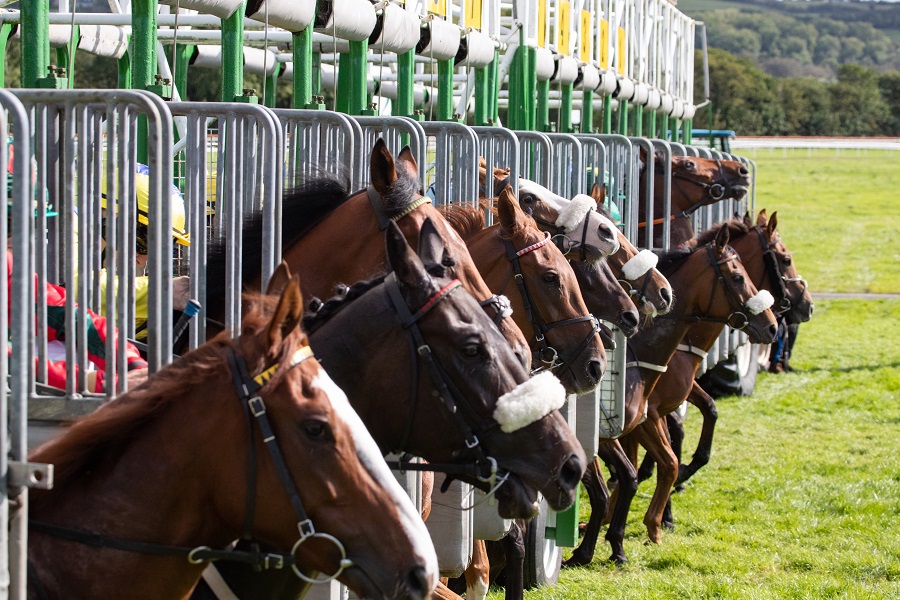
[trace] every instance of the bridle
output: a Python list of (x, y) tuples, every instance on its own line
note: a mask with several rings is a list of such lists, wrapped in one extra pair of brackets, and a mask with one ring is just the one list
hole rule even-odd
[[(289, 565), (298, 577), (310, 584), (327, 583), (336, 578), (347, 568), (353, 566), (342, 543), (330, 534), (317, 532), (304, 507), (295, 484), (278, 445), (260, 391), (282, 365), (275, 363), (256, 376), (250, 376), (244, 359), (229, 345), (226, 354), (236, 393), (244, 410), (248, 432), (249, 457), (243, 535), (244, 540), (252, 538), (252, 525), (254, 521), (256, 489), (255, 424), (257, 424), (279, 479), (288, 496), (296, 518), (299, 536), (290, 553), (262, 552), (257, 544), (251, 544), (251, 551), (246, 551), (229, 548), (218, 550), (205, 546), (187, 547), (127, 540), (74, 528), (29, 519), (29, 529), (61, 539), (99, 548), (106, 548), (147, 555), (185, 557), (190, 564), (200, 564), (207, 561), (226, 560), (248, 564), (257, 569), (282, 569)], [(315, 538), (331, 542), (338, 550), (341, 557), (338, 571), (323, 578), (312, 578), (301, 572), (294, 557), (301, 544)], [(315, 356), (309, 346), (303, 346), (294, 352), (284, 368), (290, 370)]]
[(492, 493), (508, 478), (508, 473), (498, 469), (497, 460), (487, 454), (479, 438), (484, 437), (492, 430), (500, 426), (495, 422), (471, 427), (468, 419), (477, 424), (480, 418), (466, 401), (466, 397), (453, 382), (424, 338), (418, 324), (430, 311), (462, 285), (458, 279), (453, 280), (435, 293), (416, 311), (412, 312), (402, 294), (395, 273), (390, 273), (384, 282), (390, 300), (404, 328), (409, 333), (410, 361), (412, 372), (410, 397), (413, 401), (399, 448), (405, 448), (411, 434), (416, 408), (419, 358), (425, 366), (434, 387), (432, 394), (438, 397), (456, 421), (467, 448), (473, 452), (474, 460), (469, 463), (459, 464), (413, 463), (406, 454), (397, 461), (388, 461), (389, 467), (403, 471), (409, 470), (443, 472), (448, 475), (441, 489), (446, 490), (452, 480), (458, 476), (474, 478)]
[(587, 246), (586, 240), (590, 223), (589, 214), (597, 209), (591, 208), (583, 219), (583, 223), (580, 243), (571, 239), (567, 234), (565, 228), (540, 218), (534, 215), (533, 210), (528, 209), (529, 216), (537, 223), (542, 226), (547, 233), (550, 234), (553, 242), (562, 253), (568, 258), (571, 251), (577, 247), (581, 249), (581, 256), (580, 260), (587, 262), (586, 250)]
[[(721, 260), (717, 258), (711, 243), (703, 246), (712, 265), (716, 268), (717, 274), (710, 292), (709, 301), (704, 312), (697, 315), (679, 315), (670, 313), (656, 317), (693, 322), (709, 322), (722, 323), (738, 330), (744, 329), (749, 323), (749, 318), (745, 312), (746, 306), (737, 293), (727, 283), (721, 266), (739, 258), (736, 252), (729, 245), (726, 250), (726, 254)], [(712, 317), (708, 316), (712, 309), (717, 289), (721, 285), (732, 311), (727, 317), (723, 318)]]
[(778, 237), (773, 243), (769, 241), (761, 226), (755, 226), (756, 231), (763, 250), (763, 258), (768, 277), (772, 284), (776, 303), (773, 307), (773, 311), (780, 315), (789, 311), (793, 305), (787, 292), (786, 283), (800, 282), (805, 293), (807, 285), (802, 277), (792, 278), (785, 277), (773, 248), (782, 238)]
[[(432, 204), (431, 199), (423, 195), (418, 196), (404, 208), (395, 212), (389, 212), (384, 209), (385, 203), (380, 193), (370, 183), (365, 191), (377, 220), (380, 231), (386, 230), (390, 221), (397, 222), (425, 204)], [(501, 295), (493, 295), (478, 302), (482, 308), (491, 308), (494, 312), (492, 319), (499, 328), (502, 319), (511, 315), (511, 310), (508, 299)]]
[[(582, 354), (589, 344), (593, 336), (600, 331), (599, 321), (592, 314), (547, 323), (542, 317), (537, 306), (528, 290), (519, 258), (542, 247), (551, 241), (551, 235), (545, 232), (546, 238), (517, 252), (510, 240), (504, 240), (507, 257), (511, 265), (510, 275), (514, 277), (521, 297), (523, 301), (527, 318), (531, 322), (539, 349), (536, 354), (538, 359), (543, 365), (532, 371), (532, 375), (547, 369), (557, 369), (561, 372), (571, 368), (575, 359)], [(550, 345), (546, 338), (547, 333), (553, 329), (589, 321), (592, 325), (591, 330), (586, 336), (570, 357), (559, 362), (560, 355), (554, 347)]]
[(673, 182), (681, 193), (686, 196), (683, 189), (678, 181), (683, 181), (689, 184), (697, 186), (705, 190), (705, 195), (686, 209), (673, 215), (672, 218), (679, 217), (689, 217), (700, 208), (711, 202), (717, 202), (723, 199), (727, 191), (733, 187), (737, 182), (737, 180), (730, 180), (724, 169), (720, 159), (714, 159), (717, 166), (716, 175), (712, 183), (708, 183), (679, 172), (672, 172)]

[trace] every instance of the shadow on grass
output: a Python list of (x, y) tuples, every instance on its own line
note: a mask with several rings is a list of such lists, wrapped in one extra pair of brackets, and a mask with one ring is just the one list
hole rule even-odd
[(846, 373), (860, 371), (875, 370), (885, 368), (900, 368), (900, 361), (897, 361), (885, 364), (867, 365), (861, 365), (832, 368), (820, 367), (802, 368), (792, 367), (792, 373), (802, 374), (803, 373), (830, 372), (839, 372)]

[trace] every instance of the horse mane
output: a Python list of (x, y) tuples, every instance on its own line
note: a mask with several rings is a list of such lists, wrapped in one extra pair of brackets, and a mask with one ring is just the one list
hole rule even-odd
[(684, 265), (685, 261), (697, 250), (697, 247), (684, 247), (657, 254), (659, 259), (656, 267), (664, 276), (672, 273), (679, 268)]
[[(295, 187), (285, 192), (282, 201), (282, 249), (292, 245), (305, 235), (327, 216), (349, 199), (348, 182), (334, 175), (323, 174), (303, 180)], [(220, 237), (209, 247), (207, 265), (207, 315), (218, 315), (223, 311), (226, 296), (226, 246), (230, 240)], [(248, 217), (243, 225), (241, 262), (244, 282), (260, 275), (263, 249), (262, 237), (264, 214), (259, 212)]]
[(443, 206), (438, 209), (442, 215), (464, 240), (468, 240), (473, 235), (485, 228), (485, 215), (480, 209), (467, 205), (458, 204)]
[(302, 324), (304, 330), (311, 334), (327, 322), (353, 301), (384, 282), (386, 275), (369, 280), (361, 281), (353, 284), (346, 289), (345, 293), (336, 295), (322, 303), (314, 312), (309, 312), (304, 316)]
[(731, 219), (715, 224), (708, 229), (702, 232), (695, 237), (694, 244), (699, 247), (705, 245), (714, 241), (720, 230), (724, 227), (728, 228), (731, 237), (746, 235), (751, 230), (741, 217), (733, 217)]
[[(32, 453), (29, 459), (54, 465), (54, 486), (51, 492), (35, 491), (32, 495), (32, 508), (39, 508), (42, 503), (58, 497), (68, 485), (120, 456), (128, 444), (171, 405), (182, 401), (194, 389), (208, 384), (209, 379), (226, 377), (225, 351), (229, 348), (236, 348), (239, 342), (223, 331), (213, 339), (147, 378), (141, 385), (107, 403), (91, 414), (75, 421), (64, 435), (45, 444)], [(250, 309), (242, 321), (242, 336), (259, 334), (267, 327), (279, 299), (275, 296), (267, 297), (260, 294), (245, 294), (244, 302)], [(282, 365), (264, 387), (262, 393), (279, 385), (288, 369), (287, 362), (297, 347), (308, 343), (307, 335), (298, 328), (284, 338), (276, 361)], [(247, 365), (250, 370), (260, 367), (251, 361)]]

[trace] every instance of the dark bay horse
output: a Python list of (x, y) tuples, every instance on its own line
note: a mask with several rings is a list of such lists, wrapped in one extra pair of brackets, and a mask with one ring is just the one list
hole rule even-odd
[[(626, 365), (626, 434), (639, 425), (646, 411), (650, 394), (674, 353), (690, 323), (701, 321), (727, 322), (744, 328), (752, 338), (764, 343), (774, 338), (776, 327), (771, 309), (758, 310), (765, 302), (758, 300), (758, 291), (752, 283), (737, 254), (729, 245), (729, 231), (724, 227), (711, 243), (701, 247), (673, 252), (660, 257), (660, 269), (671, 283), (678, 300), (670, 313), (656, 318), (652, 325), (641, 330), (628, 344), (629, 361)], [(637, 475), (632, 462), (613, 452), (612, 440), (601, 440), (599, 455), (605, 460), (610, 460), (618, 478), (610, 525), (606, 537), (613, 549), (611, 559), (619, 563), (626, 562), (623, 546), (624, 528), (629, 506), (637, 487)], [(607, 513), (610, 498), (596, 460), (588, 468), (583, 481), (591, 500), (591, 516), (582, 542), (567, 562), (567, 566), (587, 564), (591, 561), (602, 521)], [(650, 530), (651, 541), (659, 541), (659, 532)], [(664, 499), (654, 498), (653, 502), (665, 504)]]
[(606, 368), (606, 357), (597, 322), (588, 312), (573, 272), (564, 255), (519, 207), (510, 187), (500, 193), (496, 204), (499, 223), (486, 228), (484, 213), (473, 207), (457, 205), (443, 208), (444, 215), (465, 241), (475, 263), (490, 289), (509, 298), (514, 318), (522, 331), (531, 333), (532, 367), (541, 370), (550, 369), (561, 379), (568, 393), (584, 394), (596, 388)]
[[(743, 219), (733, 219), (708, 230), (690, 242), (693, 246), (707, 243), (722, 226), (729, 229), (732, 247), (737, 251), (753, 283), (761, 290), (767, 290), (774, 298), (773, 308), (792, 322), (806, 322), (812, 317), (813, 303), (804, 281), (797, 272), (790, 253), (777, 231), (777, 212), (768, 219), (763, 209), (754, 224), (748, 213)], [(699, 407), (703, 416), (703, 423), (699, 444), (689, 465), (680, 465), (680, 454), (673, 443), (675, 464), (663, 468), (671, 471), (677, 469), (676, 484), (685, 481), (709, 461), (717, 413), (713, 399), (693, 379), (701, 363), (721, 332), (723, 324), (702, 322), (691, 325), (678, 349), (650, 397), (648, 413), (654, 417), (670, 416), (686, 399)], [(651, 516), (665, 526), (673, 527), (670, 501), (663, 514)], [(638, 476), (652, 467), (652, 455), (648, 454)], [(666, 481), (672, 479), (671, 472), (662, 478)]]
[[(437, 581), (437, 561), (428, 534), (410, 502), (385, 465), (376, 446), (345, 397), (313, 357), (305, 334), (297, 327), (304, 307), (296, 278), (276, 297), (249, 296), (240, 337), (222, 334), (147, 379), (143, 384), (78, 421), (62, 436), (37, 449), (29, 460), (55, 464), (55, 486), (49, 491), (32, 491), (29, 513), (29, 598), (179, 598), (188, 596), (208, 561), (229, 555), (259, 564), (282, 561), (289, 570), (293, 556), (299, 569), (334, 574), (361, 596), (418, 599), (428, 598)], [(278, 554), (231, 553), (230, 543), (242, 535), (252, 535), (278, 549)]]
[[(651, 175), (654, 179), (654, 212), (653, 217), (654, 247), (662, 247), (662, 224), (666, 219), (671, 220), (670, 241), (671, 247), (675, 247), (695, 237), (689, 216), (700, 208), (727, 199), (741, 200), (748, 192), (751, 181), (749, 171), (740, 161), (683, 156), (672, 156), (671, 195), (671, 213), (667, 215), (662, 214), (664, 209), (662, 200), (664, 191), (665, 179), (662, 162), (663, 156), (657, 152), (652, 175), (647, 168), (642, 168), (640, 176), (639, 227), (638, 245), (646, 246), (646, 226), (647, 218), (646, 178)], [(647, 165), (646, 154), (642, 147), (641, 156), (642, 164)]]

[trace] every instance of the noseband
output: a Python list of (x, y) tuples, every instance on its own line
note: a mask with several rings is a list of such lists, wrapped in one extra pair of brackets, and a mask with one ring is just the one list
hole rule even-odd
[(473, 478), (485, 485), (492, 492), (498, 480), (502, 483), (509, 474), (498, 470), (496, 459), (486, 454), (479, 438), (498, 426), (496, 422), (483, 426), (470, 427), (467, 417), (477, 424), (480, 419), (473, 409), (464, 401), (466, 397), (453, 382), (425, 340), (417, 322), (461, 285), (456, 278), (433, 295), (413, 314), (400, 290), (395, 273), (391, 273), (385, 279), (385, 288), (405, 330), (409, 333), (411, 366), (413, 370), (411, 381), (412, 390), (410, 396), (413, 400), (400, 448), (405, 448), (411, 433), (416, 407), (419, 358), (424, 363), (435, 388), (432, 394), (438, 397), (455, 419), (464, 438), (466, 447), (475, 454), (474, 462), (465, 464), (420, 464), (411, 462), (407, 456), (398, 461), (389, 461), (388, 465), (395, 469), (443, 472), (449, 474), (442, 487), (444, 491), (455, 476), (461, 475)]
[[(596, 318), (590, 314), (584, 316), (547, 323), (542, 318), (539, 311), (528, 290), (520, 264), (520, 257), (538, 249), (552, 240), (548, 232), (545, 239), (516, 252), (510, 240), (504, 240), (507, 256), (511, 264), (511, 273), (514, 277), (525, 307), (526, 316), (532, 324), (535, 335), (535, 339), (540, 347), (537, 353), (538, 358), (543, 365), (534, 370), (532, 374), (548, 369), (557, 369), (561, 372), (572, 367), (574, 360), (584, 352), (594, 334), (600, 332), (600, 325)], [(560, 356), (557, 350), (550, 345), (546, 339), (546, 335), (551, 329), (584, 322), (592, 322), (592, 329), (570, 357), (562, 362), (558, 362)]]
[[(61, 539), (99, 548), (108, 548), (135, 553), (159, 556), (183, 556), (193, 565), (209, 561), (224, 560), (248, 564), (260, 570), (285, 568), (289, 564), (298, 577), (311, 584), (329, 583), (354, 563), (347, 558), (345, 548), (334, 536), (316, 531), (304, 508), (295, 484), (287, 468), (283, 455), (276, 442), (274, 431), (268, 418), (265, 403), (259, 393), (281, 365), (276, 363), (255, 376), (250, 376), (245, 361), (229, 346), (226, 355), (237, 395), (245, 412), (248, 431), (249, 460), (243, 538), (251, 539), (255, 512), (256, 476), (254, 421), (258, 424), (265, 445), (274, 464), (276, 473), (289, 498), (296, 517), (299, 536), (290, 553), (262, 552), (255, 543), (250, 551), (230, 549), (216, 550), (208, 546), (186, 547), (121, 539), (73, 528), (28, 519), (30, 529)], [(325, 540), (335, 545), (341, 556), (340, 565), (336, 572), (321, 579), (314, 579), (302, 573), (296, 564), (294, 556), (300, 545), (313, 538)], [(309, 346), (303, 346), (294, 353), (285, 367), (289, 371), (314, 356)]]
[(583, 219), (583, 223), (580, 243), (571, 239), (568, 235), (564, 227), (560, 227), (555, 224), (539, 218), (532, 213), (528, 214), (534, 219), (534, 221), (545, 228), (547, 233), (552, 232), (552, 240), (565, 257), (569, 257), (569, 253), (577, 247), (581, 249), (581, 256), (580, 260), (587, 262), (586, 251), (586, 239), (590, 222), (589, 214), (596, 209), (591, 208)]
[[(715, 159), (717, 169), (715, 178), (712, 183), (708, 183), (678, 172), (672, 172), (672, 178), (676, 180), (681, 180), (704, 189), (707, 193), (702, 198), (680, 213), (672, 216), (689, 217), (701, 207), (705, 205), (710, 199), (714, 202), (720, 201), (725, 197), (726, 191), (732, 188), (736, 182), (729, 179), (722, 165), (721, 160)], [(684, 193), (676, 181), (676, 185), (684, 195)]]

